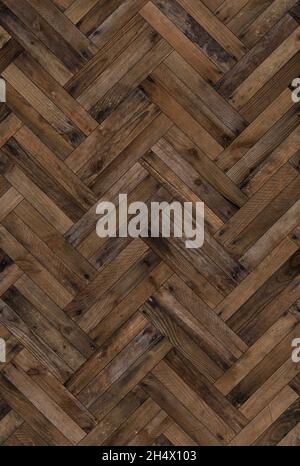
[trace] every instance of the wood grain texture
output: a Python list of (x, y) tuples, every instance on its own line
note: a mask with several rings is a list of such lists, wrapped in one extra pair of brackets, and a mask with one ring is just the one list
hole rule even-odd
[[(7, 362), (0, 364), (0, 445), (300, 445), (300, 365), (291, 361), (291, 340), (300, 337), (300, 208), (299, 104), (292, 102), (290, 84), (300, 73), (300, 18), (298, 1), (208, 0), (0, 0), (0, 72), (7, 84), (7, 103), (0, 103), (0, 335), (7, 343)], [(205, 203), (205, 241), (202, 249), (188, 250), (178, 238), (99, 238), (96, 234), (96, 204), (102, 200), (117, 202), (119, 193), (127, 193), (130, 201), (176, 200)]]

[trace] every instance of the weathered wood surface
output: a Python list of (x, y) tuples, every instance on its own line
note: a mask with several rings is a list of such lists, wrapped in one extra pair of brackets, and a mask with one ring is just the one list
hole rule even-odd
[[(0, 72), (7, 84), (7, 103), (0, 105), (0, 335), (7, 343), (7, 362), (0, 365), (0, 445), (300, 445), (300, 365), (291, 360), (291, 341), (300, 336), (300, 210), (299, 105), (292, 102), (290, 82), (300, 75), (300, 8), (297, 0), (273, 1), (238, 0), (1, 0), (0, 5)], [(171, 200), (205, 202), (206, 234), (203, 249), (189, 250), (173, 239), (98, 239), (95, 230), (95, 206), (100, 199), (114, 200), (125, 191), (131, 201)]]

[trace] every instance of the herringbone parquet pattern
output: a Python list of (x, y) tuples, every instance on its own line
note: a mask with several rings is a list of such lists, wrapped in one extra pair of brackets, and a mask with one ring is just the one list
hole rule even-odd
[[(290, 84), (300, 73), (300, 4), (295, 0), (4, 0), (0, 1), (0, 71), (7, 84), (7, 104), (0, 104), (0, 296), (0, 336), (7, 341), (7, 362), (0, 365), (0, 444), (10, 445), (300, 445), (300, 365), (291, 361), (291, 341), (300, 335), (299, 311), (300, 281), (300, 210), (299, 105), (292, 102)], [(158, 200), (203, 201), (206, 207), (206, 237), (202, 249), (186, 249), (180, 239), (99, 239), (95, 230), (95, 207), (100, 200), (117, 201), (119, 193), (128, 193), (129, 202)]]

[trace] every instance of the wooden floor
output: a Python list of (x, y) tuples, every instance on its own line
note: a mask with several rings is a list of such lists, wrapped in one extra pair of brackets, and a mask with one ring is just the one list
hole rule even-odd
[[(300, 4), (295, 0), (4, 0), (0, 1), (0, 72), (7, 85), (7, 103), (0, 106), (0, 335), (7, 343), (7, 362), (0, 365), (0, 444), (12, 445), (300, 445), (300, 365), (291, 361), (292, 340), (300, 335), (300, 159), (299, 106), (291, 100), (291, 81), (300, 75)], [(206, 239), (202, 249), (186, 249), (182, 240), (97, 238), (95, 207), (99, 200), (117, 201), (119, 193), (128, 193), (129, 201), (178, 200), (206, 203)]]

